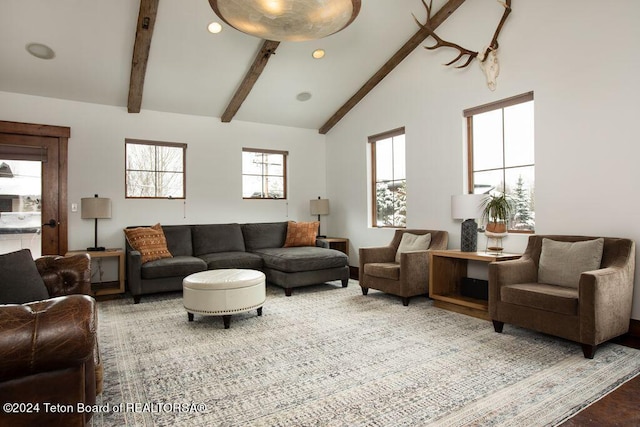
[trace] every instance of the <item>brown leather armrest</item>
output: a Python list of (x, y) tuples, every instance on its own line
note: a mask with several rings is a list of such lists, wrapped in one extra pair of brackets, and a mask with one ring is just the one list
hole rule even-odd
[(82, 294), (91, 295), (90, 258), (89, 254), (78, 254), (69, 256), (44, 256), (35, 260), (39, 272), (42, 277), (51, 297), (54, 297), (73, 294)]
[(51, 371), (81, 364), (93, 357), (96, 344), (96, 332), (95, 299), (86, 295), (71, 295), (20, 305), (0, 305), (0, 382), (37, 373)]

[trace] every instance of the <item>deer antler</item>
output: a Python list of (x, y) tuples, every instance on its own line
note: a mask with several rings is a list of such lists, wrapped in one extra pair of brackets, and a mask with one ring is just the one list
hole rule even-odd
[[(436, 44), (432, 46), (423, 46), (429, 50), (434, 50), (440, 47), (450, 47), (458, 50), (459, 54), (452, 60), (444, 65), (448, 66), (460, 61), (464, 56), (468, 56), (466, 60), (463, 64), (455, 66), (458, 68), (465, 68), (471, 63), (474, 58), (478, 57), (479, 52), (467, 49), (455, 43), (446, 41), (439, 37), (434, 31), (431, 26), (431, 22), (432, 0), (427, 4), (425, 0), (421, 0), (427, 12), (426, 22), (422, 25), (412, 13), (412, 15), (417, 24), (431, 36), (436, 40)], [(511, 0), (506, 0), (506, 3), (499, 0), (497, 1), (504, 6), (505, 10), (492, 39), (491, 43), (486, 49), (482, 57), (482, 61), (486, 60), (489, 52), (498, 48), (498, 37), (501, 30), (507, 17), (511, 11)]]

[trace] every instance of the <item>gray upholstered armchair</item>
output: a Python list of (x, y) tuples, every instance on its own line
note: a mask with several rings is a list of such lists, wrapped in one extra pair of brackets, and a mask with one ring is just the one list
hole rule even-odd
[[(629, 239), (576, 236), (537, 236), (530, 236), (525, 253), (520, 259), (489, 264), (489, 310), (496, 332), (502, 332), (505, 322), (581, 343), (585, 358), (593, 358), (597, 345), (628, 332), (631, 314), (635, 261), (635, 243)], [(601, 258), (591, 258), (599, 245), (601, 249)], [(582, 261), (585, 257), (592, 267), (585, 267)]]
[[(424, 243), (424, 239), (418, 239), (417, 246), (405, 245), (408, 240), (416, 240), (415, 236), (423, 236), (430, 235), (430, 243), (425, 246), (429, 249), (446, 250), (448, 243), (448, 232), (437, 230), (405, 229), (397, 229), (394, 238), (388, 246), (381, 247), (359, 248), (359, 281), (363, 295), (367, 295), (369, 288), (402, 297), (403, 305), (407, 306), (411, 297), (419, 295), (427, 295), (429, 288), (429, 257), (427, 248), (416, 250), (414, 249)], [(409, 235), (402, 240), (405, 233)], [(402, 248), (407, 247), (407, 252)]]

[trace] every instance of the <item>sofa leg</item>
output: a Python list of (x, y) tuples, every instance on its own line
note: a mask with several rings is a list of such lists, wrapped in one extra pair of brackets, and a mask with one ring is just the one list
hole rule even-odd
[(362, 293), (363, 295), (367, 295), (368, 293), (369, 288), (365, 287), (361, 287)]
[(348, 285), (349, 279), (343, 279), (342, 282), (342, 287), (344, 288), (348, 287)]
[(492, 320), (495, 332), (500, 333), (502, 333), (504, 325), (504, 322), (499, 321), (495, 320)]
[(402, 300), (403, 306), (408, 306), (409, 304), (410, 298), (408, 297), (402, 297)]
[(134, 302), (134, 304), (136, 304), (140, 303), (141, 297), (141, 295), (135, 295), (133, 296)]
[(594, 357), (597, 346), (595, 345), (581, 344), (583, 352), (584, 358), (593, 359)]
[(292, 295), (292, 288), (285, 288), (285, 294), (288, 298), (289, 297)]

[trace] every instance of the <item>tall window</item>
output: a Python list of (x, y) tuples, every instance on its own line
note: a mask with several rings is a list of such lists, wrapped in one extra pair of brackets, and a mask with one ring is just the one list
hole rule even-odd
[(405, 127), (368, 137), (371, 148), (372, 196), (372, 226), (377, 227), (406, 227), (406, 178), (405, 155)]
[(513, 201), (514, 213), (509, 222), (510, 231), (533, 232), (535, 227), (535, 207), (534, 203), (535, 181), (534, 140), (534, 110), (533, 91), (519, 96), (463, 111), (467, 119), (469, 162), (469, 187), (476, 194), (504, 193)]
[(185, 172), (186, 166), (185, 162), (186, 144), (125, 139), (125, 157), (126, 165), (125, 174), (126, 198), (165, 198), (184, 199), (186, 194), (185, 187)]
[(288, 152), (284, 151), (266, 150), (243, 148), (242, 157), (243, 198), (248, 199), (286, 199), (287, 195), (286, 170), (287, 170), (286, 163)]

